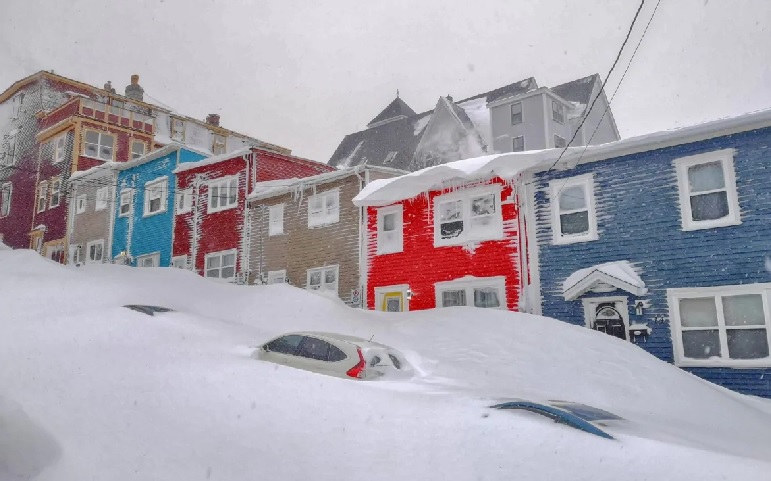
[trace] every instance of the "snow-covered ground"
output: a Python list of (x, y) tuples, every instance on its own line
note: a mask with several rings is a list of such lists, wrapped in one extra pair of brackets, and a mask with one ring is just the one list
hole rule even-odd
[[(30, 479), (65, 481), (102, 480), (390, 480), (598, 480), (771, 479), (771, 402), (742, 396), (712, 385), (653, 358), (629, 342), (546, 318), (491, 310), (457, 308), (398, 314), (374, 313), (351, 309), (334, 300), (287, 286), (236, 286), (209, 281), (186, 271), (112, 266), (61, 267), (28, 251), (0, 250), (0, 480)], [(373, 339), (403, 350), (420, 374), (409, 380), (358, 382), (319, 375), (250, 359), (253, 346), (279, 333), (299, 329), (343, 332)], [(608, 410), (628, 420), (606, 428), (618, 439), (604, 440), (530, 413), (495, 411), (486, 408), (498, 400), (512, 397), (572, 400)], [(179, 311), (151, 317), (120, 307), (131, 302), (168, 306)]]

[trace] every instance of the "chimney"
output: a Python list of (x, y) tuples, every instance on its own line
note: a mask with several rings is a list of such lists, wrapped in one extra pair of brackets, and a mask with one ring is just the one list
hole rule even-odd
[(143, 101), (143, 96), (144, 90), (139, 84), (139, 75), (135, 74), (131, 76), (131, 84), (125, 88), (125, 96), (129, 98), (134, 100)]
[(115, 89), (112, 86), (111, 81), (107, 81), (104, 85), (104, 90), (111, 93), (116, 93)]
[(446, 97), (449, 102), (453, 102), (453, 98), (452, 96), (448, 94)]
[(219, 127), (220, 125), (220, 115), (218, 114), (208, 114), (205, 121), (207, 124)]

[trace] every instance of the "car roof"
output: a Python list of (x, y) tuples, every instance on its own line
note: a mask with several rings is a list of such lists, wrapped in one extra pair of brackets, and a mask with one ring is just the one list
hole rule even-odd
[(324, 340), (341, 341), (362, 346), (363, 347), (384, 347), (388, 348), (388, 346), (369, 340), (362, 338), (350, 335), (335, 333), (312, 331), (299, 331), (283, 334), (281, 337), (288, 335), (298, 335), (316, 337)]

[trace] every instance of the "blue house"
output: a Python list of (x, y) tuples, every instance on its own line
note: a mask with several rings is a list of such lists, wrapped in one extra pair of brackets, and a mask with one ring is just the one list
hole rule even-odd
[(112, 244), (112, 257), (138, 267), (165, 267), (171, 265), (173, 226), (175, 211), (175, 178), (172, 171), (181, 163), (199, 161), (207, 156), (177, 144), (173, 143), (132, 161), (116, 166), (118, 170)]
[(530, 310), (630, 341), (661, 359), (715, 383), (743, 393), (771, 397), (771, 164), (771, 111), (764, 111), (596, 146), (569, 149), (557, 165), (543, 164), (520, 185), (528, 230), (528, 248), (533, 284), (529, 292)]

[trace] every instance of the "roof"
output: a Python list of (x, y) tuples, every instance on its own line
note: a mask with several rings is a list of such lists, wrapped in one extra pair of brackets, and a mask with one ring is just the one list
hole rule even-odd
[(401, 99), (397, 96), (386, 108), (371, 121), (369, 122), (368, 126), (389, 120), (395, 118), (413, 116), (417, 114)]
[(551, 88), (551, 90), (559, 96), (566, 100), (586, 105), (590, 103), (591, 99), (591, 95), (596, 82), (600, 81), (598, 73), (593, 75), (562, 84)]
[(578, 270), (569, 276), (563, 283), (563, 293), (566, 300), (572, 300), (576, 299), (585, 293), (599, 286), (609, 285), (615, 288), (624, 290), (635, 295), (644, 295), (647, 291), (645, 284), (628, 261), (624, 260), (601, 264)]
[(192, 149), (187, 146), (175, 142), (152, 151), (136, 159), (125, 162), (118, 163), (113, 167), (117, 170), (124, 171), (163, 157), (173, 152), (180, 150), (186, 150), (192, 152), (203, 153), (194, 149)]
[(107, 161), (103, 163), (95, 166), (83, 171), (78, 171), (71, 175), (68, 180), (70, 182), (78, 182), (78, 181), (93, 177), (97, 177), (100, 175), (104, 175), (110, 172), (115, 169), (118, 164), (117, 162)]
[(188, 162), (178, 165), (173, 172), (176, 174), (181, 172), (215, 164), (228, 160), (238, 158), (251, 152), (254, 147), (246, 147), (231, 152), (211, 157), (194, 162)]

